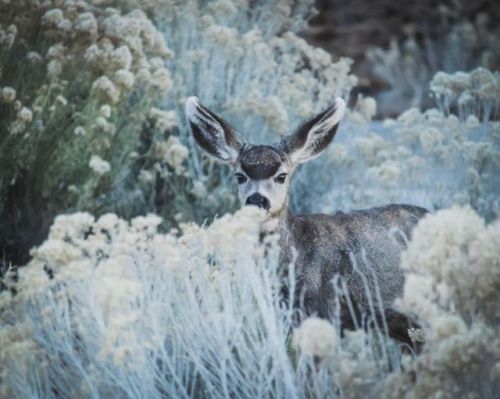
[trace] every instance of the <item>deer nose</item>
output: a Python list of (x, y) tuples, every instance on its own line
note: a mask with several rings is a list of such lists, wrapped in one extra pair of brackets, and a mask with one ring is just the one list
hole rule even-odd
[(270, 206), (269, 200), (263, 196), (258, 193), (255, 193), (248, 197), (246, 201), (246, 205), (255, 205), (259, 207), (264, 209), (269, 210)]

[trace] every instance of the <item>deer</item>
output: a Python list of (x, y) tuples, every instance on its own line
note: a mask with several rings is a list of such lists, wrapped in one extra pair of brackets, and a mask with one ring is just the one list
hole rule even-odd
[[(404, 274), (399, 265), (400, 257), (416, 224), (428, 211), (421, 207), (403, 204), (394, 204), (346, 213), (339, 211), (333, 215), (321, 214), (295, 215), (288, 206), (290, 184), (293, 173), (299, 165), (319, 157), (332, 141), (346, 110), (346, 104), (340, 97), (324, 110), (301, 124), (292, 132), (283, 136), (278, 144), (272, 145), (250, 144), (240, 133), (221, 117), (201, 104), (196, 97), (188, 97), (185, 106), (185, 113), (194, 140), (208, 155), (231, 167), (237, 184), (239, 200), (242, 206), (256, 206), (266, 211), (266, 219), (263, 227), (265, 231), (279, 233), (279, 269), (285, 273), (293, 263), (295, 280), (294, 291), (295, 305), (305, 317), (315, 316), (340, 323), (341, 331), (376, 325), (383, 326), (387, 335), (412, 348), (416, 346), (409, 335), (409, 328), (419, 328), (412, 318), (394, 309), (394, 301), (403, 294)], [(285, 288), (285, 296), (290, 295)], [(379, 304), (374, 311), (374, 303)]]

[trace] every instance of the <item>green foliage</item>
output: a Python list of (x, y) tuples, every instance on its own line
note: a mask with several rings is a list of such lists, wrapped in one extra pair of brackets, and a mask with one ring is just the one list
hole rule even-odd
[[(72, 2), (60, 2), (61, 8), (35, 2), (18, 2), (0, 5), (0, 102), (0, 219), (0, 240), (3, 244), (3, 255), (20, 262), (26, 259), (27, 249), (42, 239), (55, 214), (83, 209), (98, 213), (111, 209), (119, 211), (126, 216), (143, 211), (125, 192), (137, 190), (139, 165), (152, 157), (153, 144), (157, 141), (164, 141), (172, 132), (154, 130), (148, 113), (151, 106), (159, 101), (170, 85), (169, 74), (162, 64), (170, 55), (161, 36), (143, 14), (121, 15), (118, 9), (110, 13), (104, 6), (76, 5)], [(89, 162), (94, 154), (109, 163), (109, 171), (95, 170)], [(128, 33), (119, 38), (113, 30), (113, 23)], [(154, 194), (146, 190), (140, 196), (144, 203)], [(148, 79), (147, 73), (159, 76), (163, 81)], [(115, 194), (117, 185), (123, 190), (119, 195)], [(137, 159), (131, 156), (135, 150), (139, 155)], [(136, 23), (141, 24), (139, 29), (132, 29)], [(141, 79), (140, 70), (146, 77)]]

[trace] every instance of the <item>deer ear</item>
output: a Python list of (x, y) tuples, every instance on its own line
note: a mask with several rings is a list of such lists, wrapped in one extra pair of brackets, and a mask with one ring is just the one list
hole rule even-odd
[(185, 106), (185, 113), (191, 127), (192, 133), (194, 138), (200, 147), (204, 149), (208, 154), (226, 163), (234, 163), (238, 157), (240, 151), (245, 141), (229, 124), (220, 117), (200, 104), (196, 97), (189, 97)]
[(345, 103), (341, 98), (337, 98), (334, 104), (315, 116), (301, 124), (295, 132), (283, 138), (279, 146), (289, 157), (293, 164), (303, 163), (315, 158), (323, 152), (333, 139), (338, 127), (339, 123), (345, 112), (346, 107)]

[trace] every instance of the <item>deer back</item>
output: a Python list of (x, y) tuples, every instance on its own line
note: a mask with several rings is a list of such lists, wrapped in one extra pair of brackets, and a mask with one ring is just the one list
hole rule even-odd
[(359, 309), (368, 311), (371, 303), (380, 301), (385, 308), (391, 306), (395, 298), (402, 294), (404, 279), (403, 271), (399, 268), (400, 255), (411, 235), (412, 229), (427, 211), (423, 208), (406, 205), (390, 205), (346, 213), (339, 212), (334, 215), (317, 214), (304, 216), (288, 215), (287, 221), (282, 230), (282, 246), (281, 267), (288, 268), (296, 250), (295, 268), (297, 277), (297, 299), (302, 299), (306, 314), (315, 314), (321, 317), (330, 318), (334, 317), (336, 300), (346, 301), (345, 295), (339, 292), (334, 283), (340, 278), (345, 282), (351, 300)]

